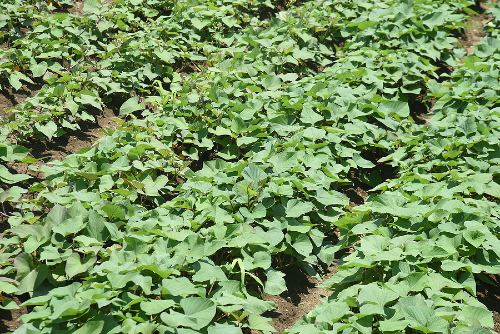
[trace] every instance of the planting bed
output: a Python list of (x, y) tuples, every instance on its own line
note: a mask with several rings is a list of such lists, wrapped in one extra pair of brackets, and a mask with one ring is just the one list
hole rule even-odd
[(310, 0), (306, 1), (214, 0), (89, 0), (79, 1), (5, 0), (0, 5), (0, 332), (31, 333), (166, 333), (173, 334), (342, 333), (490, 333), (499, 332), (498, 285), (500, 270), (500, 169), (499, 36), (500, 7), (497, 2), (413, 0)]

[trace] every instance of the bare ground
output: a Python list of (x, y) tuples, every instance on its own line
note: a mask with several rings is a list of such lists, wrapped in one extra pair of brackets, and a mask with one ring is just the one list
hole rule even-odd
[(481, 280), (477, 280), (477, 294), (478, 298), (493, 314), (494, 326), (493, 330), (497, 333), (500, 333), (500, 275), (490, 275), (486, 278), (491, 282), (487, 283)]
[(12, 163), (8, 166), (19, 173), (30, 175), (36, 179), (42, 179), (45, 177), (38, 171), (40, 166), (49, 161), (62, 159), (68, 155), (79, 151), (84, 148), (90, 148), (95, 141), (102, 137), (107, 129), (115, 129), (118, 125), (115, 121), (116, 116), (111, 109), (105, 109), (102, 114), (96, 116), (96, 122), (92, 123), (88, 122), (84, 124), (80, 124), (81, 130), (71, 131), (63, 136), (55, 139), (49, 142), (43, 141), (31, 143), (31, 145), (24, 145), (31, 149), (31, 155), (39, 160), (37, 163), (29, 165), (25, 163)]
[[(467, 54), (468, 55), (472, 54), (476, 45), (480, 43), (481, 39), (485, 36), (484, 28), (492, 18), (487, 14), (483, 12), (489, 8), (489, 6), (483, 2), (479, 2), (477, 6), (476, 10), (479, 14), (473, 16), (466, 22), (464, 31), (462, 39), (460, 41), (462, 45), (466, 50)], [(499, 0), (492, 0), (491, 3), (495, 3)]]
[(0, 90), (0, 118), (6, 115), (5, 110), (23, 102), (29, 97), (31, 97), (35, 95), (41, 87), (39, 85), (35, 85), (32, 87), (23, 86), (19, 91), (7, 90)]
[[(14, 310), (0, 310), (0, 333), (4, 333), (16, 331), (15, 330), (20, 327), (21, 323), (19, 320), (20, 316), (27, 313), (27, 307), (21, 307)], [(11, 299), (17, 304), (21, 304), (21, 302), (16, 296)]]
[(80, 124), (81, 130), (71, 131), (64, 136), (55, 139), (51, 142), (38, 143), (36, 146), (32, 147), (32, 153), (34, 157), (47, 161), (59, 159), (59, 160), (72, 153), (76, 153), (83, 148), (91, 147), (93, 143), (103, 135), (105, 130), (116, 128), (117, 124), (113, 119), (116, 117), (112, 110), (106, 108), (101, 115), (96, 116), (96, 122), (90, 123)]
[(468, 55), (472, 54), (474, 48), (481, 40), (485, 34), (483, 29), (486, 24), (491, 20), (490, 16), (486, 14), (479, 14), (468, 20), (466, 24), (467, 25), (464, 34), (463, 38), (461, 42), (463, 46), (466, 50)]
[[(276, 310), (267, 315), (273, 319), (273, 325), (277, 331), (277, 333), (281, 333), (285, 330), (291, 327), (300, 319), (317, 306), (325, 298), (329, 296), (331, 292), (321, 287), (322, 281), (308, 276), (297, 269), (285, 273), (285, 278), (288, 290), (279, 296), (265, 295), (263, 299), (274, 302), (277, 305)], [(335, 272), (335, 267), (333, 264), (328, 270), (323, 279), (331, 277)]]
[(84, 5), (82, 0), (78, 0), (74, 3), (73, 7), (70, 8), (69, 12), (75, 15), (83, 15), (83, 5)]

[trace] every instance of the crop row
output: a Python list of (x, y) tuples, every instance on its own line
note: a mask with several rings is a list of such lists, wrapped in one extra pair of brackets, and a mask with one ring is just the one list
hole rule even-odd
[[(221, 39), (225, 46), (213, 50), (203, 69), (180, 78), (144, 101), (129, 99), (121, 109), (130, 117), (119, 129), (102, 138), (94, 147), (44, 167), (45, 180), (23, 190), (26, 176), (1, 174), (17, 185), (1, 194), (4, 201), (16, 207), (2, 242), (2, 274), (12, 280), (1, 283), (2, 292), (19, 294), (30, 293), (32, 298), (23, 304), (31, 309), (20, 332), (73, 331), (79, 333), (139, 332), (144, 333), (241, 333), (250, 329), (263, 332), (273, 331), (263, 314), (274, 306), (261, 298), (261, 293), (280, 294), (286, 287), (282, 270), (295, 265), (311, 274), (334, 260), (335, 253), (370, 230), (374, 222), (358, 224), (366, 214), (379, 214), (367, 205), (354, 209), (344, 191), (357, 182), (373, 188), (385, 181), (383, 156), (406, 176), (401, 147), (413, 145), (415, 107), (418, 96), (441, 86), (432, 79), (444, 81), (443, 64), (457, 66), (456, 33), (463, 25), (470, 1), (436, 3), (425, 0), (404, 3), (389, 1), (317, 1), (290, 8), (262, 27), (251, 27)], [(347, 309), (342, 333), (366, 332), (378, 323), (379, 317), (358, 317)], [(23, 159), (25, 152), (7, 145), (5, 159)], [(341, 314), (335, 303), (325, 314)], [(337, 320), (327, 319), (323, 329), (328, 330)], [(376, 240), (388, 228), (373, 233)], [(336, 242), (336, 229), (344, 239)], [(445, 326), (457, 326), (453, 318)]]
[[(143, 24), (143, 13), (134, 15), (128, 2), (111, 10), (105, 7), (90, 15), (79, 16), (64, 14), (50, 15), (38, 22), (34, 30), (3, 53), (7, 60), (2, 66), (14, 88), (21, 88), (23, 80), (34, 82), (42, 76), (47, 84), (32, 98), (12, 110), (3, 129), (2, 138), (9, 137), (21, 142), (36, 135), (49, 138), (62, 135), (65, 129), (76, 129), (81, 121), (91, 121), (99, 110), (106, 106), (116, 110), (133, 93), (142, 96), (155, 95), (182, 80), (178, 73), (197, 71), (200, 66), (226, 64), (232, 57), (237, 64), (263, 61), (258, 73), (270, 70), (269, 65), (279, 66), (281, 72), (307, 73), (327, 66), (335, 56), (335, 45), (342, 45), (347, 37), (357, 36), (350, 46), (351, 50), (363, 47), (367, 36), (378, 36), (373, 27), (365, 21), (360, 21), (357, 13), (361, 5), (344, 2), (323, 3), (320, 11), (314, 6), (308, 6), (315, 14), (300, 12), (278, 16), (272, 30), (260, 21), (251, 19), (243, 14), (261, 11), (265, 4), (258, 2), (249, 7), (245, 1), (228, 4), (221, 1), (215, 4), (189, 2), (177, 2), (166, 16), (153, 17)], [(407, 29), (402, 26), (405, 20), (412, 20), (410, 15), (393, 18), (394, 27), (390, 27), (393, 40), (399, 39), (429, 58), (430, 66), (435, 66), (431, 59), (439, 59), (442, 50), (450, 49), (450, 38), (435, 30), (434, 16), (424, 17), (422, 27)], [(442, 43), (434, 43), (432, 48), (422, 48), (428, 38), (439, 39)], [(454, 18), (443, 18), (443, 25), (450, 24), (449, 29), (454, 29)], [(414, 15), (423, 15), (429, 9), (422, 5)], [(261, 48), (266, 48), (267, 59), (259, 59)], [(124, 110), (131, 110), (136, 105), (134, 97)], [(294, 41), (283, 38), (290, 33)], [(248, 26), (242, 31), (238, 31), (241, 26)], [(387, 36), (380, 34), (380, 41)], [(411, 86), (411, 78), (405, 80)], [(415, 91), (420, 87), (409, 87)]]
[[(339, 226), (342, 231), (344, 246), (356, 245), (353, 252), (344, 258), (334, 277), (324, 284), (333, 291), (332, 297), (309, 314), (287, 333), (344, 333), (347, 328), (354, 326), (362, 332), (401, 332), (409, 328), (419, 332), (432, 333), (492, 333), (493, 321), (492, 314), (477, 299), (479, 285), (488, 287), (485, 293), (493, 293), (496, 283), (491, 277), (500, 273), (499, 211), (498, 200), (500, 196), (499, 159), (498, 155), (500, 122), (498, 90), (500, 43), (497, 30), (492, 30), (489, 34), (450, 76), (445, 83), (429, 82), (428, 99), (434, 99), (432, 116), (425, 124), (405, 133), (399, 133), (398, 149), (384, 159), (400, 169), (400, 176), (379, 185), (366, 203), (343, 217)], [(490, 27), (498, 27), (499, 16), (498, 5), (491, 10), (493, 17)]]
[(3, 89), (19, 90), (26, 84), (45, 84), (35, 96), (12, 109), (4, 123), (2, 136), (21, 142), (38, 134), (50, 138), (64, 134), (64, 129), (77, 129), (80, 122), (93, 120), (96, 113), (106, 105), (115, 109), (129, 97), (131, 92), (144, 96), (169, 85), (178, 78), (178, 72), (193, 71), (198, 63), (207, 61), (207, 57), (219, 44), (221, 39), (244, 26), (260, 26), (267, 22), (254, 19), (250, 15), (269, 9), (269, 4), (252, 1), (219, 1), (215, 2), (197, 1), (147, 1), (138, 7), (138, 1), (125, 1), (109, 6), (95, 2), (95, 6), (88, 5), (83, 7), (84, 15), (50, 12), (40, 17), (22, 39), (17, 39), (7, 50), (0, 50), (0, 57), (4, 59), (0, 69), (0, 75), (6, 80)]

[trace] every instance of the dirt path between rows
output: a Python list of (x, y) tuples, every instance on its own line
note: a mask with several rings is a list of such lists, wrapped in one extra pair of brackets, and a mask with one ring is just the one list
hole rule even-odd
[(486, 306), (489, 310), (493, 312), (493, 316), (494, 326), (493, 330), (497, 333), (500, 333), (500, 275), (490, 275), (486, 277), (490, 282), (490, 284), (484, 282), (478, 279), (477, 286), (477, 292), (478, 300)]
[(268, 315), (273, 319), (273, 325), (278, 333), (282, 333), (285, 330), (291, 327), (299, 320), (313, 309), (332, 293), (330, 291), (321, 287), (323, 281), (333, 276), (336, 270), (336, 266), (334, 263), (328, 270), (321, 280), (314, 278), (308, 276), (298, 270), (286, 273), (285, 280), (287, 283), (287, 291), (279, 296), (264, 295), (264, 299), (273, 302), (277, 305), (275, 311)]
[(116, 129), (119, 124), (115, 122), (117, 117), (111, 109), (105, 109), (102, 113), (96, 116), (96, 121), (91, 123), (80, 124), (81, 129), (68, 132), (64, 136), (56, 138), (49, 142), (44, 141), (36, 142), (24, 146), (29, 148), (32, 156), (40, 161), (29, 165), (25, 163), (12, 163), (7, 166), (21, 174), (27, 174), (39, 180), (45, 178), (39, 171), (40, 167), (46, 163), (51, 161), (64, 159), (66, 156), (77, 152), (84, 148), (90, 148), (99, 139), (105, 134), (106, 130), (112, 129)]
[(31, 146), (33, 156), (44, 161), (59, 160), (70, 154), (77, 152), (83, 148), (87, 148), (92, 146), (92, 144), (104, 135), (105, 130), (116, 128), (118, 124), (115, 121), (116, 116), (112, 110), (108, 109), (104, 109), (102, 113), (95, 116), (97, 121), (80, 124), (80, 130), (70, 131), (63, 136), (56, 138), (50, 142), (37, 143), (37, 144)]
[[(466, 22), (463, 37), (460, 41), (463, 47), (466, 51), (468, 55), (472, 54), (476, 45), (478, 45), (482, 39), (485, 35), (484, 27), (492, 20), (491, 16), (483, 12), (490, 7), (484, 3), (480, 3), (476, 9), (480, 13), (473, 16)], [(497, 2), (499, 0), (495, 0), (490, 2), (493, 3)]]

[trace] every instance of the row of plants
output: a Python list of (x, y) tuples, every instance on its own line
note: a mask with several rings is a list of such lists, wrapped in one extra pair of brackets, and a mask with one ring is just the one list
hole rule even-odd
[(139, 1), (127, 0), (109, 4), (96, 1), (85, 1), (82, 15), (65, 12), (41, 14), (24, 37), (17, 40), (8, 48), (0, 51), (0, 57), (4, 60), (0, 66), (0, 76), (4, 78), (1, 88), (17, 90), (41, 86), (36, 95), (12, 109), (3, 122), (2, 137), (21, 143), (36, 136), (49, 139), (63, 135), (67, 129), (77, 129), (82, 122), (94, 120), (96, 114), (106, 106), (115, 110), (132, 94), (141, 96), (148, 95), (163, 87), (167, 87), (182, 73), (195, 70), (219, 44), (220, 39), (248, 25), (261, 26), (267, 21), (254, 20), (250, 14), (272, 8), (270, 3), (243, 0), (239, 1)]
[[(415, 48), (432, 59), (441, 56), (439, 49), (450, 49), (450, 37), (443, 38), (434, 26), (435, 18), (424, 16), (419, 28), (407, 31), (400, 24), (421, 13), (410, 13), (406, 16), (394, 18), (394, 26), (383, 27), (384, 7), (378, 19), (358, 15), (361, 5), (344, 2), (325, 2), (319, 11), (315, 6), (307, 7), (316, 14), (305, 16), (305, 12), (278, 16), (279, 21), (274, 30), (265, 27), (259, 31), (263, 21), (250, 19), (248, 15), (256, 11), (262, 11), (270, 4), (258, 2), (246, 7), (246, 1), (228, 4), (221, 1), (214, 3), (179, 2), (164, 10), (169, 16), (158, 15), (158, 11), (153, 8), (151, 13), (130, 13), (134, 5), (126, 1), (117, 7), (89, 7), (89, 15), (49, 14), (46, 19), (38, 22), (34, 31), (5, 52), (6, 61), (2, 65), (11, 85), (19, 90), (25, 81), (29, 83), (45, 78), (46, 85), (32, 98), (12, 110), (3, 130), (2, 138), (14, 138), (18, 143), (34, 136), (50, 138), (63, 135), (67, 129), (77, 129), (81, 121), (92, 121), (98, 111), (106, 106), (116, 110), (132, 91), (140, 96), (156, 94), (159, 89), (167, 89), (179, 79), (178, 73), (195, 71), (207, 64), (217, 64), (231, 56), (239, 64), (241, 55), (248, 56), (247, 62), (260, 61), (251, 56), (260, 48), (275, 48), (270, 55), (272, 63), (295, 73), (314, 70), (327, 66), (334, 58), (333, 44), (339, 45), (351, 35), (360, 38), (349, 45), (352, 50), (362, 47), (364, 34), (377, 36), (377, 32), (391, 31), (394, 39), (407, 40), (408, 47)], [(444, 17), (441, 24), (449, 29), (457, 29), (455, 18)], [(438, 38), (442, 41), (430, 49), (421, 48), (427, 38)], [(296, 35), (295, 42), (282, 39), (287, 32)], [(250, 25), (243, 32), (236, 32), (242, 25)], [(452, 12), (459, 4), (445, 8)], [(427, 11), (426, 6), (420, 6), (418, 10)], [(249, 37), (259, 34), (256, 41)], [(420, 87), (411, 87), (415, 92)], [(403, 6), (400, 12), (408, 9)]]
[(9, 44), (22, 37), (32, 28), (34, 22), (46, 12), (53, 12), (59, 7), (69, 7), (73, 2), (73, 0), (62, 0), (56, 3), (51, 1), (39, 0), (6, 0), (0, 3), (0, 45), (5, 44)]
[[(262, 293), (279, 294), (286, 289), (283, 269), (297, 266), (311, 274), (334, 260), (335, 253), (345, 247), (346, 239), (336, 242), (336, 229), (351, 225), (352, 204), (344, 192), (356, 182), (375, 187), (388, 177), (381, 169), (379, 158), (402, 160), (398, 136), (414, 129), (414, 98), (437, 84), (432, 79), (444, 80), (439, 61), (455, 67), (460, 53), (453, 52), (458, 40), (453, 35), (463, 26), (470, 1), (440, 3), (424, 0), (403, 4), (392, 1), (377, 2), (327, 1), (305, 3), (283, 12), (262, 28), (251, 27), (234, 36), (221, 39), (227, 46), (213, 53), (214, 63), (184, 77), (143, 101), (134, 98), (121, 109), (129, 117), (120, 128), (99, 140), (94, 147), (44, 167), (45, 181), (32, 184), (27, 197), (6, 196), (18, 212), (11, 214), (2, 247), (3, 293), (31, 294), (24, 304), (30, 308), (19, 333), (70, 331), (80, 333), (241, 333), (250, 331), (271, 332), (273, 328), (263, 314), (275, 306), (262, 298)], [(367, 331), (370, 326), (366, 318), (342, 329), (346, 333)], [(323, 14), (327, 8), (340, 19), (324, 32), (327, 16)], [(439, 11), (442, 6), (449, 6), (449, 15), (433, 19), (426, 14)], [(406, 38), (408, 46), (383, 42), (389, 38)], [(6, 300), (3, 308), (16, 307), (12, 301)], [(337, 48), (328, 41), (339, 40)], [(375, 35), (373, 41), (362, 36)], [(335, 308), (324, 314), (336, 314)]]
[(493, 294), (496, 287), (494, 276), (500, 273), (499, 213), (500, 182), (498, 164), (499, 130), (498, 68), (500, 42), (498, 38), (499, 8), (498, 4), (489, 11), (493, 19), (487, 27), (488, 35), (476, 48), (473, 54), (464, 58), (461, 64), (444, 83), (429, 82), (427, 99), (432, 102), (432, 116), (425, 125), (415, 126), (413, 130), (398, 135), (394, 152), (382, 159), (398, 168), (400, 175), (374, 188), (373, 193), (366, 202), (341, 218), (341, 242), (346, 248), (355, 245), (353, 251), (343, 259), (334, 276), (324, 284), (334, 293), (328, 300), (310, 313), (287, 333), (349, 333), (353, 327), (360, 332), (402, 332), (410, 330), (427, 333), (491, 333), (494, 324), (492, 314), (478, 299), (478, 287), (485, 287), (486, 293)]

